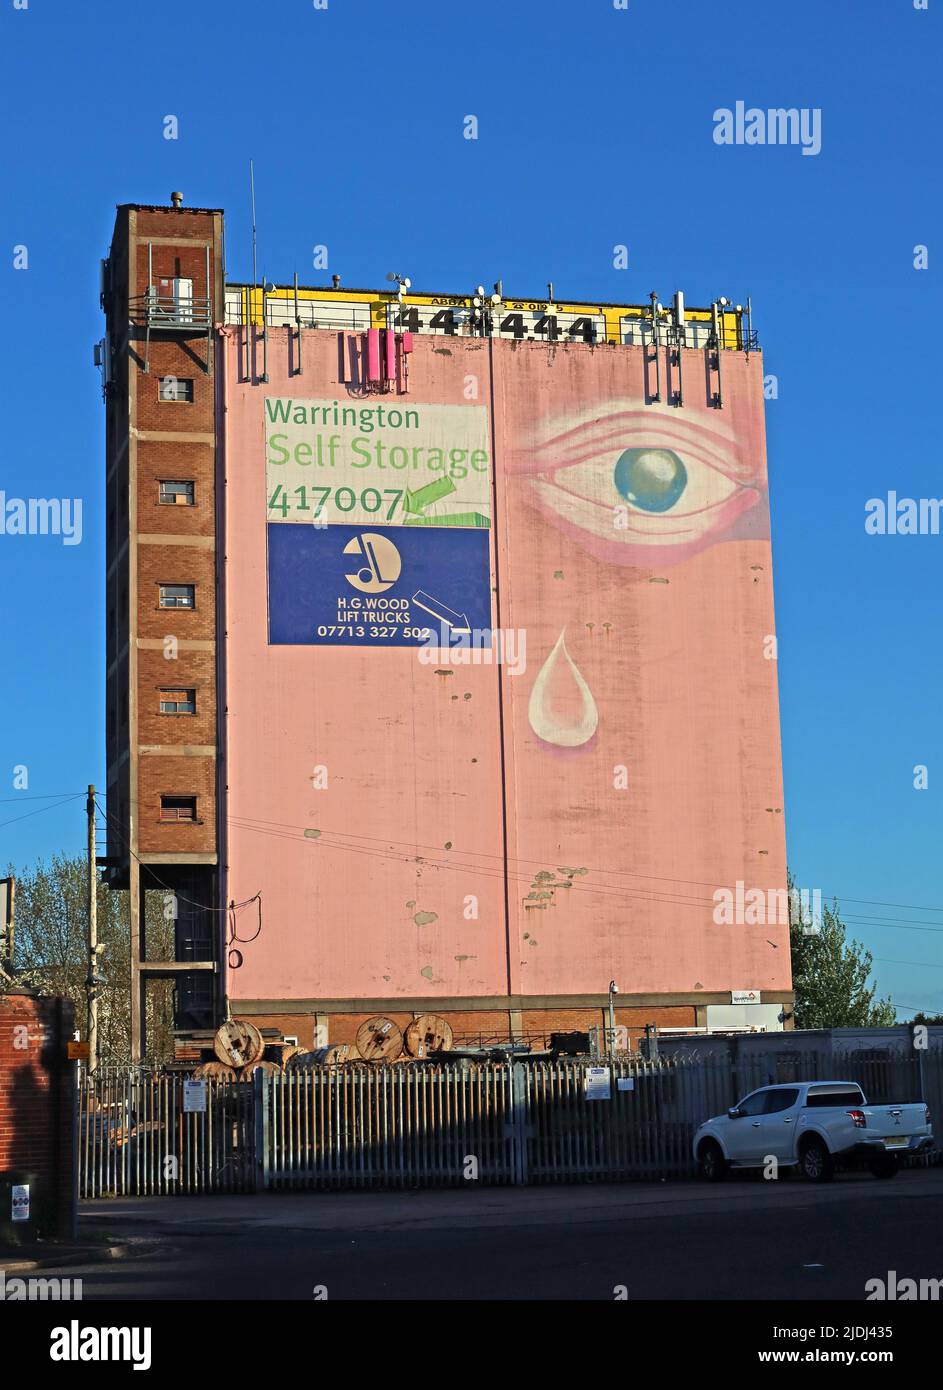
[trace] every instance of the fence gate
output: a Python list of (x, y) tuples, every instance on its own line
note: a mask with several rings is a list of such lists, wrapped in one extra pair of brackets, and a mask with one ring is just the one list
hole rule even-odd
[(255, 1185), (253, 1098), (251, 1085), (209, 1079), (204, 1082), (205, 1109), (188, 1112), (184, 1102), (185, 1077), (128, 1068), (102, 1068), (92, 1077), (86, 1077), (79, 1091), (79, 1196), (85, 1198), (113, 1195), (148, 1195), (252, 1190)]

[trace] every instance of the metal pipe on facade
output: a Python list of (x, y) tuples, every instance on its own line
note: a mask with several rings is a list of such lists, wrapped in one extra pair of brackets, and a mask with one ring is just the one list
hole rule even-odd
[(650, 293), (652, 325), (653, 346), (656, 374), (656, 390), (651, 399), (656, 402), (661, 401), (661, 387), (658, 328), (658, 295), (654, 291)]
[(263, 353), (263, 369), (261, 379), (263, 383), (268, 383), (267, 356), (268, 335), (267, 330), (267, 283), (263, 274), (261, 293), (261, 306)]
[(722, 384), (720, 323), (720, 316), (718, 303), (714, 300), (711, 306), (714, 337), (714, 345), (716, 353), (717, 389), (715, 396), (715, 405), (719, 408), (723, 407)]
[(297, 335), (298, 362), (297, 369), (298, 375), (302, 374), (303, 365), (302, 362), (302, 328), (299, 310), (298, 293), (298, 276), (296, 271), (294, 274), (294, 297), (295, 319)]

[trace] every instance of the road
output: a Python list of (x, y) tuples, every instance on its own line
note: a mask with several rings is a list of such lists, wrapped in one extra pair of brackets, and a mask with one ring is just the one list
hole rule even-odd
[(793, 1178), (768, 1183), (749, 1175), (718, 1186), (653, 1184), (381, 1193), (303, 1193), (179, 1198), (102, 1200), (83, 1204), (81, 1227), (122, 1240), (156, 1242), (143, 1257), (61, 1269), (61, 1275), (84, 1278), (84, 1299), (312, 1300), (318, 1287), (331, 1299), (437, 1300), (612, 1299), (621, 1285), (629, 1299), (864, 1299), (866, 1281), (895, 1269), (898, 1277), (943, 1278), (943, 1168), (902, 1173), (890, 1183), (851, 1173), (826, 1186), (808, 1186)]

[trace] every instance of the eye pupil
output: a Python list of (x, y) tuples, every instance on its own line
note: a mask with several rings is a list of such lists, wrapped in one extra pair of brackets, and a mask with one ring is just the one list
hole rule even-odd
[(628, 449), (621, 454), (615, 466), (614, 481), (617, 491), (634, 505), (646, 511), (661, 512), (669, 510), (681, 496), (687, 484), (687, 472), (681, 460), (673, 451), (661, 449)]

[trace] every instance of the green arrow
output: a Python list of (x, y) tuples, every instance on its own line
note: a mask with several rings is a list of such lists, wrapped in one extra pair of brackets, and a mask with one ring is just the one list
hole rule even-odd
[(466, 528), (481, 528), (486, 529), (490, 527), (489, 518), (477, 512), (455, 513), (438, 517), (429, 517), (422, 515), (407, 517), (404, 522), (404, 526), (416, 526)]
[(405, 508), (407, 512), (422, 516), (428, 506), (457, 491), (450, 476), (446, 475), (414, 491), (407, 490), (406, 495)]

